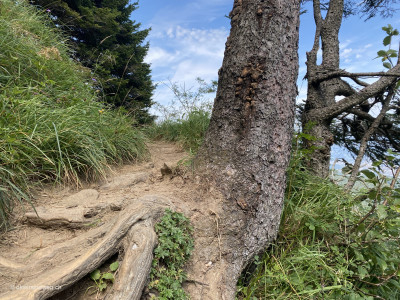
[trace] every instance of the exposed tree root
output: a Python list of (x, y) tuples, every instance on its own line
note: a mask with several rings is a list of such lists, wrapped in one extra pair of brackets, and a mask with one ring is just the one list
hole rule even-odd
[(139, 223), (130, 229), (124, 246), (125, 256), (122, 264), (119, 269), (119, 273), (117, 279), (114, 284), (112, 292), (105, 298), (111, 300), (117, 300), (130, 299), (135, 300), (140, 298), (148, 276), (150, 272), (153, 256), (153, 250), (156, 244), (157, 238), (153, 228), (153, 224), (148, 219), (147, 221)]
[(46, 299), (56, 294), (70, 286), (100, 266), (122, 248), (125, 254), (116, 284), (109, 299), (139, 299), (150, 269), (153, 249), (156, 243), (156, 237), (152, 227), (153, 221), (160, 217), (164, 209), (165, 198), (154, 196), (143, 198), (127, 207), (111, 221), (97, 228), (91, 230), (63, 243), (37, 251), (29, 258), (33, 263), (25, 266), (7, 261), (0, 260), (0, 268), (2, 272), (10, 272), (24, 278), (24, 281), (16, 282), (14, 286), (19, 288), (2, 295), (0, 299), (20, 300), (37, 299)]
[[(28, 223), (44, 228), (57, 228), (64, 227), (74, 229), (78, 229), (89, 225), (93, 221), (84, 217), (88, 214), (84, 207), (62, 208), (53, 208), (50, 210), (44, 207), (37, 207), (35, 212), (30, 212), (25, 214), (26, 219)], [(91, 215), (97, 215), (96, 214), (92, 212)]]

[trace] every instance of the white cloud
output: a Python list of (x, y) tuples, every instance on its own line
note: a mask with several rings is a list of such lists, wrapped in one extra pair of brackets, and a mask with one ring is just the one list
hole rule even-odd
[(169, 52), (159, 47), (151, 47), (149, 50), (145, 60), (146, 63), (155, 64), (161, 66), (162, 66), (166, 65), (175, 60), (175, 57), (179, 55), (179, 51), (174, 52), (176, 53)]
[(345, 69), (350, 72), (366, 72), (368, 71), (373, 72), (382, 70), (382, 65), (380, 61), (375, 59), (376, 55), (376, 52), (382, 48), (381, 44), (377, 42), (373, 44), (371, 43), (364, 44), (357, 41), (352, 42), (348, 39), (345, 43), (340, 45), (340, 56), (342, 61), (341, 68)]
[[(154, 74), (158, 74), (153, 79), (159, 82), (175, 82), (184, 83), (189, 87), (195, 85), (195, 79), (199, 77), (207, 81), (209, 81), (217, 79), (217, 72), (222, 63), (226, 39), (228, 35), (228, 30), (224, 28), (214, 29), (209, 29), (187, 28), (180, 25), (174, 25), (156, 33), (155, 35), (150, 35), (150, 48), (146, 58), (146, 62), (150, 63)], [(154, 96), (155, 101), (162, 104), (166, 104), (170, 101), (172, 94), (166, 86), (162, 84), (158, 86)]]
[(344, 49), (348, 47), (346, 46), (349, 46), (352, 42), (352, 40), (349, 39), (345, 40), (346, 41), (340, 43), (340, 47), (342, 50), (342, 48)]
[(353, 50), (352, 48), (345, 48), (344, 50), (343, 48), (343, 52), (342, 50), (340, 54), (342, 56), (340, 57), (347, 58), (352, 54)]

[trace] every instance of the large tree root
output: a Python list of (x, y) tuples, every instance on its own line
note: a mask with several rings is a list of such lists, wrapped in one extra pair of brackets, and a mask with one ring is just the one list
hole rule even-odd
[(0, 264), (0, 270), (24, 279), (22, 282), (15, 281), (14, 290), (2, 295), (0, 299), (7, 299), (11, 300), (46, 299), (69, 287), (86, 275), (100, 266), (110, 257), (122, 249), (124, 253), (124, 258), (121, 265), (118, 278), (109, 299), (139, 299), (150, 269), (153, 249), (156, 243), (156, 237), (152, 228), (154, 220), (160, 217), (165, 207), (165, 198), (154, 196), (148, 196), (127, 207), (111, 221), (99, 227), (84, 233), (68, 241), (36, 252), (30, 258), (33, 264), (25, 265), (10, 262)]
[(114, 284), (112, 293), (107, 296), (106, 299), (113, 300), (118, 300), (129, 299), (133, 300), (140, 299), (142, 291), (146, 283), (146, 280), (150, 271), (153, 257), (152, 252), (156, 244), (157, 238), (153, 228), (153, 223), (149, 221), (142, 222), (132, 227), (128, 234), (126, 244), (124, 245), (125, 257), (122, 264), (119, 269), (118, 277)]

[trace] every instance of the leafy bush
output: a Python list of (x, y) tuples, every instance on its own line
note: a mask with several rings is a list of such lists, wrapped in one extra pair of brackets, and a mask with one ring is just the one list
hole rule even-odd
[(0, 182), (0, 227), (4, 225), (15, 201), (28, 199), (28, 187), (35, 181), (67, 181), (77, 183), (83, 178), (90, 179), (103, 175), (109, 164), (140, 158), (146, 153), (143, 134), (133, 128), (132, 120), (121, 112), (111, 111), (98, 102), (96, 88), (93, 84), (97, 81), (90, 72), (69, 58), (65, 41), (57, 30), (51, 26), (50, 17), (24, 1), (3, 0), (0, 6)]
[[(400, 224), (400, 192), (382, 172), (382, 162), (377, 162), (371, 169), (364, 171), (363, 180), (367, 182), (368, 189), (352, 195), (344, 192), (340, 186), (311, 176), (301, 169), (297, 163), (292, 163), (289, 173), (285, 203), (278, 238), (252, 266), (244, 272), (238, 287), (238, 297), (242, 299), (400, 299), (400, 244), (399, 240)], [(297, 148), (292, 162), (300, 162), (303, 153)], [(389, 156), (389, 162), (393, 160)]]
[(181, 214), (167, 209), (162, 219), (155, 227), (158, 238), (158, 245), (154, 252), (154, 256), (150, 278), (149, 288), (155, 288), (159, 293), (157, 299), (163, 300), (174, 299), (182, 300), (183, 299), (189, 299), (182, 288), (182, 284), (186, 277), (183, 267), (186, 262), (189, 258), (193, 248), (192, 228), (188, 219)]

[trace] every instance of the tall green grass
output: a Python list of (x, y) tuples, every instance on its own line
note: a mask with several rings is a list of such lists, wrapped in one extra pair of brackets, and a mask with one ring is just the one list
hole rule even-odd
[(66, 41), (52, 24), (49, 16), (24, 1), (2, 0), (0, 4), (0, 225), (4, 225), (15, 201), (28, 200), (29, 188), (34, 182), (46, 182), (63, 181), (78, 184), (82, 179), (89, 180), (103, 175), (110, 164), (143, 158), (147, 152), (144, 141), (144, 135), (133, 127), (133, 120), (122, 112), (110, 110), (97, 101), (96, 77), (89, 70), (84, 68), (70, 58)]
[(400, 197), (399, 190), (392, 189), (387, 185), (388, 179), (376, 168), (365, 172), (369, 176), (362, 179), (369, 182), (369, 189), (352, 194), (346, 193), (338, 186), (329, 181), (313, 177), (302, 168), (301, 164), (305, 155), (300, 149), (295, 149), (288, 175), (288, 184), (283, 214), (277, 240), (244, 272), (238, 286), (238, 299), (389, 299), (400, 299)]
[(197, 153), (198, 150), (202, 143), (210, 121), (210, 111), (200, 109), (191, 111), (187, 116), (174, 120), (168, 119), (147, 128), (147, 133), (151, 139), (160, 139), (179, 143), (185, 150), (193, 154)]
[(213, 81), (208, 84), (203, 80), (197, 77), (197, 87), (194, 91), (193, 87), (188, 89), (184, 85), (180, 86), (176, 83), (172, 83), (168, 86), (171, 90), (174, 96), (169, 106), (158, 105), (158, 110), (161, 115), (161, 120), (148, 127), (146, 131), (148, 135), (151, 139), (161, 139), (178, 143), (187, 151), (192, 154), (196, 154), (203, 141), (206, 132), (208, 128), (211, 114), (212, 104), (206, 96), (216, 91), (217, 82)]

